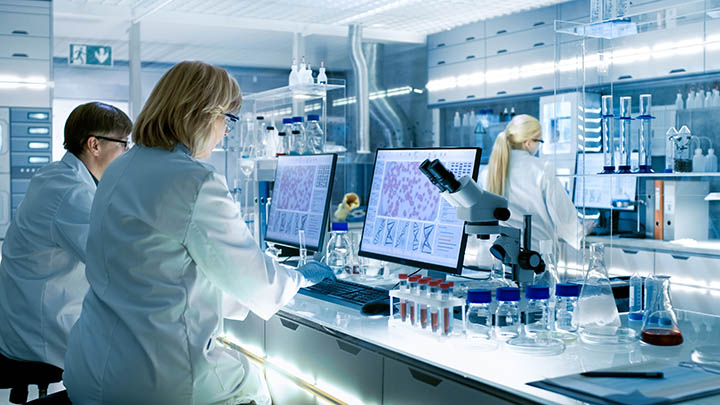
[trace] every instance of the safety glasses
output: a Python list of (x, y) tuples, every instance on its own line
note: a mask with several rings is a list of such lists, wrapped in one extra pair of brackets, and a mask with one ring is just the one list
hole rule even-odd
[(239, 117), (233, 114), (228, 113), (224, 113), (225, 119), (225, 133), (227, 134), (232, 133), (239, 119)]

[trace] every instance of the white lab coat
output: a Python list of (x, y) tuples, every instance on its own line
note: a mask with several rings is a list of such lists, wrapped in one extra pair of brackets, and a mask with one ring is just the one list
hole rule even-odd
[(71, 328), (80, 315), (82, 299), (89, 288), (84, 273), (85, 251), (89, 227), (90, 210), (96, 186), (91, 174), (82, 162), (71, 153), (66, 153), (63, 158), (44, 167), (35, 174), (6, 234), (0, 266), (0, 352), (10, 358), (48, 363), (63, 369), (67, 341)]
[(79, 404), (176, 404), (233, 403), (254, 400), (259, 404), (270, 403), (269, 395), (263, 378), (251, 369), (246, 358), (217, 344), (215, 338), (223, 332), (223, 292), (235, 299), (242, 309), (241, 319), (249, 310), (267, 320), (308, 282), (297, 272), (283, 268), (262, 253), (246, 227), (237, 206), (231, 199), (224, 178), (188, 154), (186, 148), (178, 145), (173, 152), (137, 146), (111, 164), (104, 174), (94, 200), (88, 243), (87, 273), (90, 289), (83, 303), (83, 311), (70, 336), (63, 378), (72, 402)]
[[(556, 177), (555, 166), (551, 161), (533, 156), (524, 150), (512, 149), (510, 155), (510, 159), (505, 195), (508, 200), (511, 213), (510, 219), (502, 224), (523, 230), (523, 215), (532, 214), (532, 249), (538, 251), (540, 247), (540, 240), (554, 240), (554, 246), (558, 246), (559, 241), (565, 242), (574, 249), (579, 249), (582, 238), (585, 230), (579, 220), (575, 206), (562, 185)], [(478, 251), (478, 264), (483, 267), (488, 267), (491, 263), (491, 257), (488, 250), (492, 243), (488, 241), (480, 241)], [(479, 179), (482, 186), (486, 189), (488, 172), (486, 167), (480, 175)]]

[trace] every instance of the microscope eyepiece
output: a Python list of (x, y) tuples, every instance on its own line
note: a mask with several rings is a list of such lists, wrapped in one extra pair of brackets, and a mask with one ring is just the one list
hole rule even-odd
[(444, 189), (450, 193), (454, 193), (460, 188), (461, 184), (457, 180), (453, 174), (445, 168), (443, 164), (437, 159), (436, 159), (427, 166), (427, 170), (436, 180)]
[(428, 179), (432, 184), (439, 188), (441, 192), (446, 190), (443, 186), (439, 184), (437, 180), (434, 176), (428, 169), (428, 168), (432, 162), (428, 159), (424, 159), (426, 160), (424, 161), (420, 164), (419, 169)]

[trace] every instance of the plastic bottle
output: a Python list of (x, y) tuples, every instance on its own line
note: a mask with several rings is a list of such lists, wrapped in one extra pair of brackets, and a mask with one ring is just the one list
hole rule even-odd
[(704, 91), (699, 89), (695, 92), (695, 108), (703, 108), (704, 98)]
[(646, 310), (650, 305), (650, 301), (652, 297), (654, 297), (656, 285), (655, 287), (655, 278), (651, 272), (644, 280), (644, 301), (643, 306)]
[(718, 164), (717, 157), (714, 153), (714, 149), (709, 147), (707, 156), (704, 158), (706, 159), (705, 166), (705, 171), (708, 172), (717, 172), (718, 170)]
[(509, 113), (507, 107), (505, 107), (501, 115), (501, 121), (507, 121), (509, 116)]
[(680, 110), (684, 109), (684, 104), (682, 95), (679, 91), (676, 96), (675, 105), (678, 110)]
[(674, 127), (670, 127), (666, 133), (665, 146), (665, 173), (672, 173), (674, 168), (674, 137), (677, 136), (678, 132)]
[(710, 91), (706, 91), (708, 92), (705, 92), (703, 107), (706, 108), (708, 108), (712, 106), (712, 92)]
[(307, 139), (303, 122), (303, 117), (296, 116), (292, 118), (293, 124), (292, 137), (291, 141), (292, 145), (292, 153), (301, 155), (307, 153)]
[(492, 336), (492, 318), (490, 310), (491, 296), (491, 291), (482, 289), (472, 289), (467, 291), (467, 301), (468, 305), (467, 312), (467, 337), (471, 339), (490, 339)]
[(686, 109), (691, 109), (695, 108), (694, 92), (691, 90), (690, 90), (687, 96), (686, 103)]
[(297, 85), (299, 81), (299, 74), (297, 62), (295, 58), (293, 58), (293, 62), (291, 68), (291, 72), (290, 72), (288, 85), (291, 87)]
[(304, 83), (309, 84), (313, 84), (314, 82), (313, 74), (311, 66), (310, 62), (309, 64), (308, 62), (307, 66)]
[(321, 66), (320, 64), (319, 72), (317, 78), (317, 84), (327, 84), (328, 79), (327, 78), (325, 64), (324, 66), (324, 61), (321, 61)]
[(453, 127), (457, 128), (461, 127), (462, 123), (461, 120), (460, 113), (456, 111), (454, 116), (453, 123)]
[(326, 263), (334, 272), (337, 278), (343, 278), (349, 276), (347, 269), (350, 264), (350, 257), (352, 250), (350, 242), (347, 236), (348, 226), (347, 222), (333, 222), (331, 226), (331, 236), (326, 249)]
[[(408, 274), (398, 274), (399, 283), (398, 290), (405, 293), (409, 292)], [(399, 310), (400, 318), (402, 322), (407, 322), (408, 318), (407, 303), (405, 299), (399, 299)]]
[(319, 116), (314, 114), (307, 115), (308, 121), (306, 126), (307, 148), (306, 147), (307, 153), (317, 154), (322, 153), (324, 150), (325, 138), (324, 134), (319, 124)]
[(307, 67), (305, 60), (305, 59), (304, 55), (301, 60), (301, 62), (299, 66), (298, 77), (298, 84), (302, 84), (305, 83), (305, 78)]
[(283, 131), (279, 131), (278, 134), (276, 155), (288, 155), (289, 153), (289, 139), (286, 132)]
[(703, 172), (705, 171), (705, 167), (706, 159), (702, 152), (702, 148), (696, 148), (695, 153), (692, 160), (692, 171), (695, 172)]
[(265, 129), (265, 135), (263, 138), (263, 144), (265, 151), (265, 156), (270, 157), (276, 156), (278, 148), (278, 138), (277, 131), (273, 125), (268, 125)]
[[(440, 314), (439, 307), (435, 306), (431, 306), (429, 309), (430, 315), (430, 326), (433, 333), (438, 334), (440, 333)], [(429, 291), (427, 296), (438, 299), (441, 299), (440, 287), (439, 287), (443, 280), (437, 279), (429, 281), (428, 285)]]
[[(408, 292), (411, 294), (417, 294), (418, 288), (418, 281), (423, 277), (420, 275), (412, 275), (414, 276), (409, 276), (408, 281), (408, 285), (409, 287)], [(409, 321), (411, 325), (415, 325), (417, 321), (416, 307), (413, 301), (408, 300), (407, 304), (409, 311)]]
[(527, 306), (525, 313), (525, 329), (528, 336), (534, 336), (549, 329), (549, 288), (546, 286), (527, 286), (526, 291)]
[(629, 296), (629, 312), (628, 317), (630, 321), (641, 321), (643, 318), (642, 291), (643, 285), (643, 278), (636, 273), (635, 273), (630, 277)]
[(255, 139), (255, 148), (257, 157), (266, 157), (266, 151), (265, 146), (266, 142), (265, 135), (265, 131), (264, 116), (256, 116), (256, 121), (255, 128), (256, 132)]
[[(419, 322), (415, 324), (423, 329), (427, 329), (429, 322), (429, 318), (428, 307), (426, 304), (417, 302), (416, 307), (416, 314), (418, 314)], [(420, 297), (428, 297), (428, 292), (429, 290), (428, 285), (431, 280), (432, 279), (428, 277), (423, 277), (418, 282), (418, 286), (417, 295)]]
[(556, 285), (556, 290), (555, 294), (556, 300), (554, 322), (554, 330), (561, 332), (568, 332), (572, 333), (577, 331), (577, 324), (574, 318), (574, 314), (576, 310), (581, 287), (579, 284), (567, 283), (560, 283)]
[[(453, 334), (453, 308), (443, 308), (441, 315), (441, 335), (446, 336)], [(440, 284), (441, 294), (441, 298), (443, 301), (447, 301), (453, 298), (453, 294), (454, 282), (446, 282)]]
[(520, 321), (519, 313), (520, 289), (513, 287), (501, 287), (496, 290), (496, 295), (498, 303), (496, 311), (495, 335), (500, 339), (504, 340), (516, 337), (519, 333)]
[(712, 107), (720, 107), (720, 90), (715, 88), (712, 91)]
[(513, 107), (511, 107), (510, 113), (510, 117), (511, 119), (516, 116), (515, 108)]

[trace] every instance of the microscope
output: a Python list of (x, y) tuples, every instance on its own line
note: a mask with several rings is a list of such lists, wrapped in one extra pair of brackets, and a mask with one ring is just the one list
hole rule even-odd
[(490, 249), (491, 254), (505, 265), (512, 267), (512, 277), (519, 285), (532, 284), (534, 274), (541, 274), (545, 269), (545, 264), (539, 253), (531, 250), (531, 215), (524, 216), (523, 227), (523, 246), (520, 246), (521, 231), (516, 228), (500, 225), (498, 221), (507, 221), (510, 217), (507, 198), (485, 191), (469, 176), (464, 176), (458, 180), (438, 159), (431, 161), (427, 158), (419, 167), (420, 171), (440, 190), (443, 198), (455, 208), (458, 219), (465, 222), (464, 232), (468, 235), (474, 235), (481, 239), (488, 240), (491, 235), (498, 235)]

